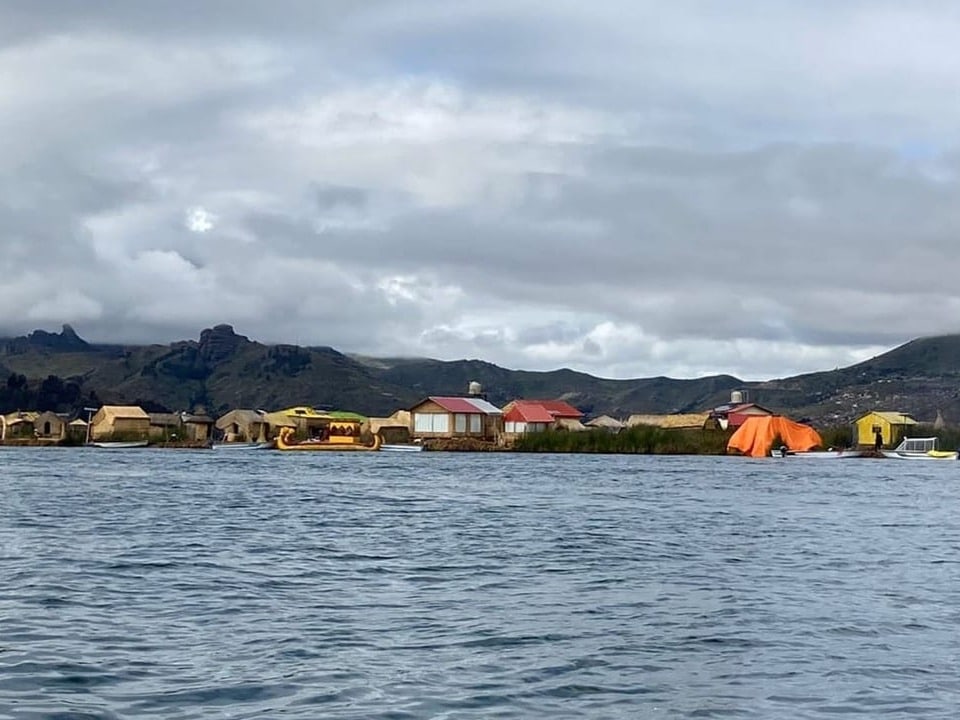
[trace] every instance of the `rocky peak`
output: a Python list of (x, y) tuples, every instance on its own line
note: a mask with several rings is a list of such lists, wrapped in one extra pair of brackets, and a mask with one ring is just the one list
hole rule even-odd
[(200, 357), (207, 362), (218, 362), (229, 357), (235, 353), (240, 345), (249, 341), (247, 337), (235, 333), (233, 327), (228, 324), (221, 324), (201, 331), (199, 346)]
[(64, 352), (73, 351), (82, 351), (89, 348), (88, 343), (79, 337), (73, 328), (68, 324), (63, 324), (61, 333), (51, 333), (38, 329), (29, 334), (26, 339), (29, 345), (45, 349)]

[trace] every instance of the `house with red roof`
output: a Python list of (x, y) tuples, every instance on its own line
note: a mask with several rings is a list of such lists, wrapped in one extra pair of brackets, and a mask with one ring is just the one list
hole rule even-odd
[(421, 439), (463, 437), (494, 441), (498, 440), (503, 430), (503, 414), (501, 410), (484, 399), (477, 397), (430, 396), (409, 409), (410, 415), (410, 430), (413, 437)]
[(710, 420), (714, 421), (722, 430), (739, 428), (749, 417), (758, 416), (770, 416), (775, 415), (772, 411), (755, 403), (730, 403), (716, 407), (709, 415)]
[(504, 431), (507, 437), (514, 437), (527, 433), (544, 431), (551, 428), (564, 428), (574, 430), (586, 429), (580, 421), (584, 414), (564, 401), (554, 400), (514, 400), (503, 407)]

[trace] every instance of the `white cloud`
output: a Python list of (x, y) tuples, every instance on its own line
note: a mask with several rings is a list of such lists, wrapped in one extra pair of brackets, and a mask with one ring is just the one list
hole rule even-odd
[(187, 229), (194, 233), (201, 234), (207, 233), (213, 229), (217, 220), (217, 216), (202, 207), (195, 207), (188, 210), (185, 220), (185, 225)]

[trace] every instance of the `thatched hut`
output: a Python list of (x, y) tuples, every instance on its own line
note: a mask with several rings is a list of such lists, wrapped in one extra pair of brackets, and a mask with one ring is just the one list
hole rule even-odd
[(265, 413), (259, 410), (245, 409), (236, 409), (228, 412), (218, 418), (215, 423), (215, 427), (221, 434), (225, 442), (264, 442), (267, 438), (268, 425)]
[(147, 439), (150, 432), (150, 417), (140, 406), (122, 406), (106, 405), (101, 407), (93, 417), (91, 421), (90, 436), (95, 440), (121, 436), (133, 439)]

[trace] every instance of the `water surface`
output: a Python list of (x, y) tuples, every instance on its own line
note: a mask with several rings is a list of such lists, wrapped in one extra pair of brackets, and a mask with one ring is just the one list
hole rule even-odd
[(834, 718), (839, 716), (953, 718), (960, 706), (960, 519), (960, 464), (864, 460), (825, 461), (437, 453), (285, 454), (272, 452), (128, 451), (4, 449), (0, 452), (0, 718)]

